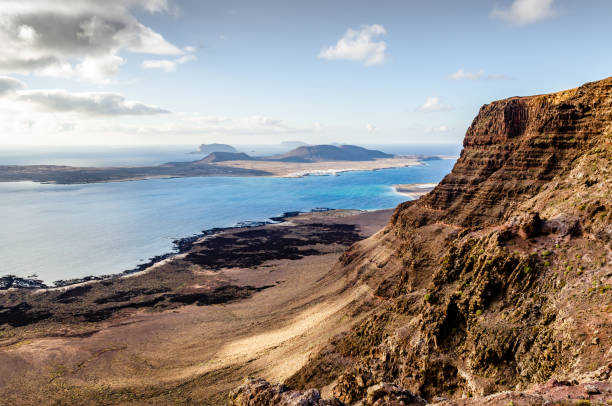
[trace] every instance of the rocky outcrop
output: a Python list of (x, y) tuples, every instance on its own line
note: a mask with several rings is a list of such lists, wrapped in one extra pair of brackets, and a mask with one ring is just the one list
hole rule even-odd
[[(463, 151), (451, 173), (427, 196), (398, 206), (388, 227), (374, 236), (353, 246), (341, 259), (348, 280), (355, 277), (375, 289), (378, 300), (374, 314), (345, 335), (336, 338), (287, 383), (297, 388), (331, 385), (334, 396), (346, 404), (365, 404), (375, 385), (394, 385), (430, 401), (470, 404), (472, 397), (480, 396), (481, 404), (499, 404), (494, 399), (502, 399), (505, 404), (528, 404), (529, 399), (553, 399), (528, 391), (536, 385), (550, 381), (600, 382), (609, 380), (612, 358), (612, 77), (567, 91), (547, 95), (509, 98), (483, 106), (466, 134)], [(485, 396), (512, 390), (528, 390), (490, 398)], [(583, 393), (585, 401), (596, 394)], [(602, 402), (612, 397), (604, 392)], [(380, 247), (386, 247), (386, 255), (381, 254)]]
[[(316, 388), (303, 391), (290, 390), (287, 386), (279, 384), (273, 385), (262, 379), (247, 378), (242, 385), (230, 393), (228, 399), (228, 406), (342, 406), (346, 404), (336, 398), (322, 399), (320, 393)], [(425, 400), (396, 385), (388, 383), (379, 383), (368, 388), (366, 397), (361, 402), (361, 406), (380, 406), (384, 405), (395, 406), (411, 406), (426, 405)]]
[(506, 99), (483, 106), (467, 132), (462, 153), (451, 173), (445, 178), (435, 190), (423, 199), (418, 206), (431, 209), (445, 222), (464, 226), (500, 223), (516, 204), (536, 194), (544, 185), (555, 177), (568, 172), (575, 160), (604, 140), (604, 134), (610, 133), (612, 124), (612, 91), (609, 79), (603, 81), (587, 84), (579, 88), (549, 95)]
[(290, 391), (286, 386), (277, 384), (273, 385), (262, 379), (247, 378), (243, 384), (229, 394), (228, 402), (228, 406), (327, 406), (342, 405), (336, 400), (322, 400), (318, 390), (312, 389), (305, 391)]

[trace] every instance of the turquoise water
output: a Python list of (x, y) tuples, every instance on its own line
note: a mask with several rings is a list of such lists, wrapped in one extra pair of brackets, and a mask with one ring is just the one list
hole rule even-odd
[(34, 273), (47, 282), (63, 279), (121, 272), (130, 269), (154, 256), (171, 251), (174, 239), (199, 233), (205, 229), (231, 226), (243, 221), (262, 221), (289, 211), (308, 211), (314, 208), (345, 208), (371, 210), (393, 207), (407, 199), (392, 190), (391, 185), (399, 183), (438, 182), (451, 169), (454, 162), (450, 160), (428, 161), (427, 166), (422, 166), (375, 171), (349, 172), (334, 176), (313, 176), (301, 178), (232, 178), (222, 177), (167, 179), (84, 185), (45, 185), (28, 182), (0, 183), (0, 274), (13, 274), (24, 277)]

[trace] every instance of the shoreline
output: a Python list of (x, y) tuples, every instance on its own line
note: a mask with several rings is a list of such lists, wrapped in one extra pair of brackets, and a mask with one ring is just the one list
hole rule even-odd
[(395, 193), (408, 197), (415, 200), (428, 193), (436, 187), (439, 183), (414, 183), (412, 184), (396, 184), (391, 186)]
[(154, 256), (130, 269), (114, 273), (98, 275), (88, 275), (83, 277), (64, 280), (60, 279), (49, 284), (37, 278), (20, 277), (10, 274), (0, 275), (0, 293), (15, 290), (27, 290), (39, 292), (67, 289), (95, 282), (114, 280), (120, 278), (131, 277), (145, 273), (165, 262), (185, 254), (205, 238), (213, 236), (232, 230), (247, 230), (251, 228), (280, 224), (298, 216), (310, 214), (329, 212), (370, 212), (381, 211), (389, 209), (368, 210), (348, 209), (314, 208), (308, 211), (289, 211), (277, 216), (273, 216), (263, 221), (241, 221), (232, 226), (211, 228), (190, 236), (178, 238), (172, 241), (173, 245), (173, 251)]
[[(283, 221), (261, 226), (228, 229), (195, 242), (189, 253), (162, 262), (145, 272), (126, 277), (61, 288), (38, 291), (22, 289), (0, 294), (0, 375), (4, 381), (1, 390), (3, 396), (27, 391), (43, 403), (66, 403), (65, 399), (105, 397), (120, 404), (133, 399), (134, 393), (146, 404), (170, 404), (174, 390), (196, 386), (199, 391), (196, 399), (200, 404), (225, 405), (226, 393), (248, 374), (265, 371), (267, 377), (280, 375), (287, 378), (297, 371), (318, 346), (357, 323), (370, 309), (375, 292), (365, 284), (346, 290), (346, 276), (337, 265), (348, 248), (372, 235), (388, 224), (393, 210), (374, 211), (348, 210), (323, 211), (292, 216)], [(287, 351), (297, 356), (287, 364)], [(57, 391), (59, 384), (66, 390)], [(62, 373), (56, 374), (60, 364)]]

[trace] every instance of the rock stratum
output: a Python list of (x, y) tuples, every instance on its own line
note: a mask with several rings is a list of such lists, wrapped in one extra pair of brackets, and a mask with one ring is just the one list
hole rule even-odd
[(482, 107), (466, 133), (462, 154), (453, 169), (431, 193), (397, 207), (387, 228), (351, 247), (340, 259), (347, 290), (364, 283), (375, 291), (370, 314), (348, 332), (336, 336), (285, 382), (286, 387), (271, 387), (252, 379), (230, 394), (230, 405), (298, 404), (399, 405), (430, 403), (453, 405), (599, 404), (611, 400), (612, 345), (612, 77), (558, 93), (496, 101)]

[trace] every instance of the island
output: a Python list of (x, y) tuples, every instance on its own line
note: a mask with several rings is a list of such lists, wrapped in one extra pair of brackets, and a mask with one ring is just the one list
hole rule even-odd
[(66, 184), (74, 184), (128, 181), (159, 178), (171, 178), (221, 176), (259, 176), (298, 177), (310, 175), (335, 175), (341, 172), (363, 170), (375, 170), (420, 165), (430, 157), (418, 156), (396, 156), (379, 151), (351, 145), (318, 145), (316, 146), (301, 146), (284, 154), (264, 157), (252, 157), (245, 153), (221, 151), (212, 152), (202, 159), (189, 162), (171, 162), (153, 166), (129, 167), (80, 167), (49, 165), (30, 165), (26, 166), (8, 165), (0, 166), (0, 182), (30, 181), (43, 183)]
[(197, 151), (190, 152), (190, 154), (208, 155), (208, 154), (216, 152), (226, 152), (235, 153), (239, 152), (232, 146), (227, 144), (212, 143), (210, 144), (201, 144)]

